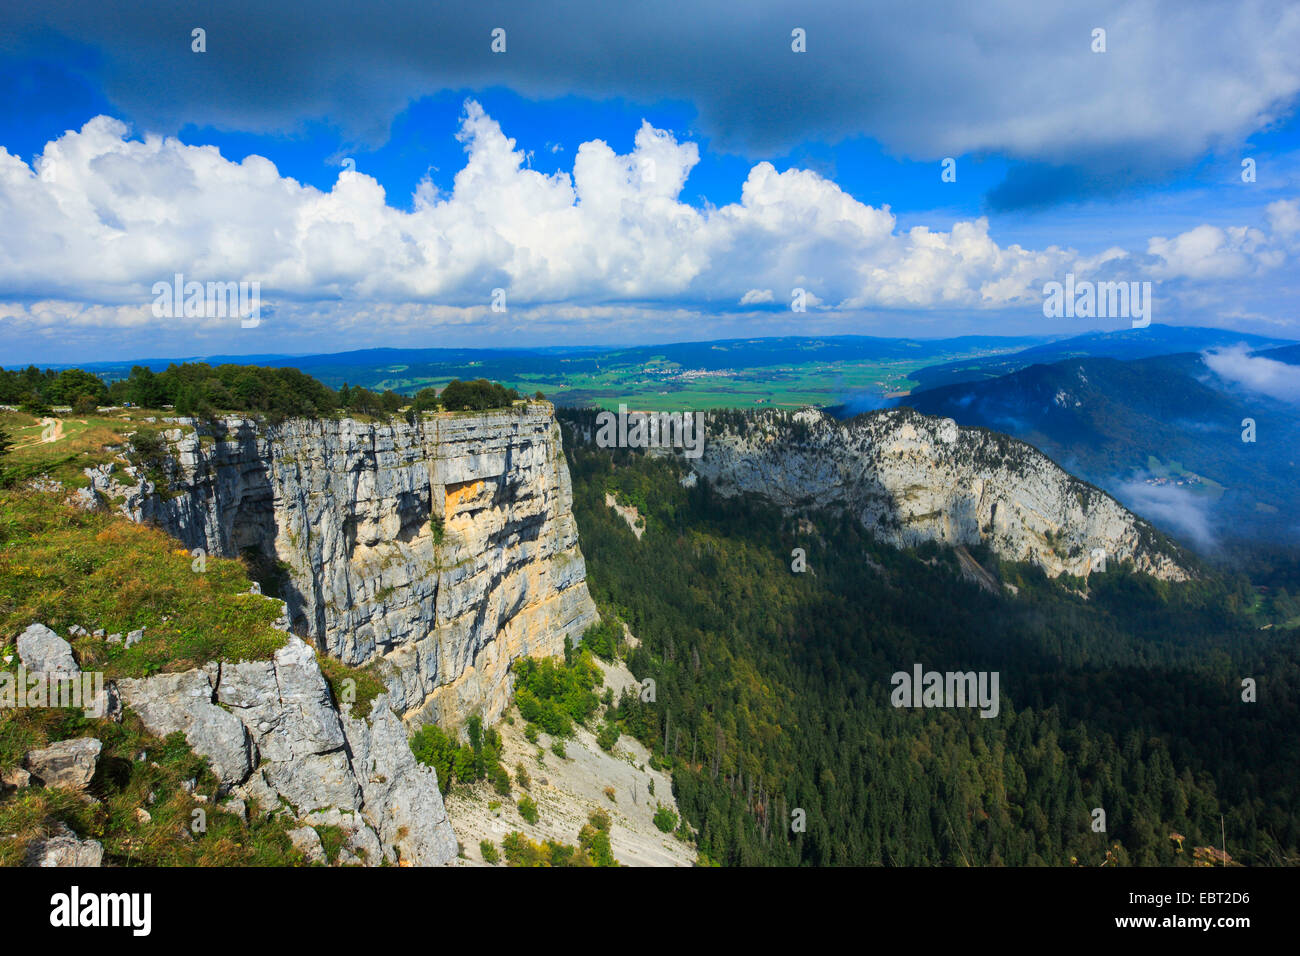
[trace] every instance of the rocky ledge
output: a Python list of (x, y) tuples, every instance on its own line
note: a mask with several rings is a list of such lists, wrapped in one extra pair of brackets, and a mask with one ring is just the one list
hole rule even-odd
[[(339, 826), (348, 839), (341, 863), (440, 865), (455, 859), (458, 849), (433, 770), (415, 761), (404, 726), (384, 695), (374, 699), (367, 717), (355, 717), (337, 706), (311, 645), (291, 634), (272, 660), (214, 663), (188, 671), (115, 681), (106, 686), (113, 705), (103, 708), (105, 716), (120, 720), (123, 706), (135, 712), (150, 733), (161, 738), (180, 731), (196, 754), (206, 757), (221, 783), (220, 793), (240, 812), (253, 800), (265, 811), (286, 814), (302, 824), (293, 837), (311, 860), (315, 825)], [(13, 788), (36, 782), (81, 790), (94, 775), (101, 742), (91, 736), (62, 742), (27, 754), (26, 769), (12, 773), (2, 782)], [(23, 665), (38, 671), (57, 661), (62, 678), (79, 674), (71, 646), (50, 629), (34, 623), (19, 644)], [(102, 853), (98, 843), (81, 844), (66, 834), (34, 849), (35, 865), (97, 865)]]

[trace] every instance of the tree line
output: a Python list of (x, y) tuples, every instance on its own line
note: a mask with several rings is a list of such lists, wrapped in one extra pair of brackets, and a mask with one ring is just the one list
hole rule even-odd
[(0, 369), (0, 404), (16, 405), (32, 414), (49, 414), (54, 406), (69, 406), (78, 415), (93, 414), (99, 406), (128, 405), (151, 409), (174, 408), (178, 415), (205, 418), (228, 412), (257, 414), (273, 418), (329, 416), (337, 412), (383, 417), (407, 408), (416, 413), (428, 410), (482, 410), (509, 406), (521, 397), (517, 391), (483, 379), (468, 381), (453, 380), (441, 390), (429, 386), (408, 397), (390, 389), (378, 392), (344, 383), (337, 391), (293, 367), (266, 367), (234, 364), (174, 363), (160, 373), (137, 364), (127, 377), (110, 382), (83, 369)]

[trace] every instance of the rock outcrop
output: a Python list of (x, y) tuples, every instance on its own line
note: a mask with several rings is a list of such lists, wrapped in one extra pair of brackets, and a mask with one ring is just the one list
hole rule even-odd
[(208, 758), (214, 772), (227, 787), (247, 780), (253, 765), (253, 749), (244, 726), (233, 714), (217, 705), (214, 687), (220, 676), (221, 664), (212, 663), (203, 668), (139, 679), (119, 679), (116, 685), (125, 705), (136, 712), (149, 732), (161, 736), (182, 731), (192, 750)]
[(842, 422), (812, 408), (791, 414), (772, 411), (711, 421), (702, 457), (689, 463), (722, 494), (753, 492), (791, 512), (810, 507), (846, 508), (876, 536), (901, 548), (932, 541), (953, 546), (987, 544), (1003, 559), (1033, 563), (1050, 576), (1066, 573), (1084, 576), (1097, 569), (1094, 556), (1100, 550), (1109, 562), (1131, 561), (1137, 570), (1165, 579), (1184, 580), (1191, 576), (1190, 564), (1182, 553), (1150, 525), (1097, 488), (1073, 478), (1034, 448), (1007, 436), (902, 409), (875, 412)]
[(576, 643), (597, 615), (585, 585), (585, 567), (571, 510), (571, 486), (550, 404), (537, 402), (497, 411), (429, 414), (378, 424), (344, 419), (290, 420), (274, 426), (233, 418), (201, 433), (185, 420), (164, 434), (170, 449), (167, 489), (155, 488), (135, 467), (89, 469), (93, 487), (136, 521), (154, 521), (190, 548), (229, 557), (251, 550), (288, 568), (285, 594), (294, 631), (310, 636), (321, 650), (353, 666), (381, 660), (391, 707), (409, 722), (459, 723), (475, 712), (494, 722), (511, 700), (510, 663), (521, 656), (561, 654), (566, 636)]
[(73, 831), (64, 824), (60, 824), (55, 832), (47, 837), (35, 840), (28, 847), (26, 862), (28, 866), (45, 867), (102, 867), (103, 855), (102, 844), (94, 840), (80, 840)]
[[(195, 752), (208, 758), (225, 789), (272, 812), (289, 805), (295, 818), (310, 824), (332, 823), (344, 827), (357, 862), (400, 861), (417, 865), (445, 864), (456, 856), (457, 844), (445, 811), (434, 772), (414, 759), (402, 724), (383, 695), (374, 701), (367, 719), (339, 713), (311, 646), (292, 635), (271, 661), (218, 663), (180, 673), (116, 682), (124, 703), (139, 715), (147, 730), (158, 737), (181, 731)], [(308, 845), (311, 837), (300, 832), (299, 837)]]

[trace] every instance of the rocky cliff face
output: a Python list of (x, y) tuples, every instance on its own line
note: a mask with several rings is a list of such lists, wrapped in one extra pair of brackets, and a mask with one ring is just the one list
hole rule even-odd
[(283, 562), (288, 574), (285, 596), (294, 630), (310, 636), (321, 650), (353, 666), (379, 660), (393, 710), (407, 720), (458, 723), (474, 712), (493, 722), (510, 700), (509, 663), (523, 655), (558, 655), (566, 636), (576, 642), (598, 616), (587, 590), (558, 427), (548, 403), (533, 403), (508, 410), (416, 416), (410, 420), (367, 424), (349, 419), (291, 420), (275, 426), (228, 418), (213, 434), (197, 432), (190, 421), (168, 432), (167, 489), (155, 489), (143, 479), (126, 489), (105, 469), (92, 476), (96, 488), (110, 497), (124, 496), (123, 510), (135, 520), (153, 520), (190, 548), (232, 557), (248, 549)]
[(1191, 575), (1186, 558), (1150, 525), (1098, 489), (1072, 477), (1032, 447), (1007, 436), (902, 409), (880, 411), (842, 423), (814, 409), (794, 413), (764, 412), (745, 417), (721, 416), (711, 421), (703, 456), (690, 464), (723, 494), (754, 492), (791, 511), (810, 506), (845, 507), (878, 537), (900, 547), (931, 541), (952, 545), (988, 544), (1004, 559), (1034, 563), (1051, 576), (1067, 573), (1083, 576), (1095, 570), (1094, 549), (1104, 550), (1108, 562), (1131, 561), (1139, 570), (1164, 579), (1185, 580)]
[(443, 865), (455, 858), (458, 847), (432, 770), (416, 762), (403, 727), (383, 695), (373, 702), (369, 718), (355, 718), (337, 709), (311, 647), (292, 635), (271, 661), (216, 663), (184, 672), (116, 682), (116, 691), (155, 736), (183, 732), (193, 751), (208, 758), (224, 789), (271, 812), (287, 803), (305, 826), (327, 824), (341, 827), (348, 840), (347, 859), (369, 864), (403, 862), (412, 865)]

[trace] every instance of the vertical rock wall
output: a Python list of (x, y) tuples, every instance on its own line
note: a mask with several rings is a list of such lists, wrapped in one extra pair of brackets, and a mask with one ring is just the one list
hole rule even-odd
[(123, 506), (134, 519), (155, 521), (189, 547), (233, 557), (248, 549), (282, 562), (288, 577), (284, 589), (294, 629), (311, 637), (322, 651), (355, 666), (379, 660), (392, 708), (409, 722), (461, 722), (473, 712), (495, 721), (510, 700), (509, 666), (518, 656), (560, 654), (566, 636), (575, 643), (598, 616), (586, 586), (560, 434), (549, 403), (535, 402), (505, 410), (432, 414), (376, 424), (345, 419), (291, 420), (274, 426), (230, 418), (212, 435), (185, 426), (166, 433), (172, 449), (168, 489), (139, 488)]

